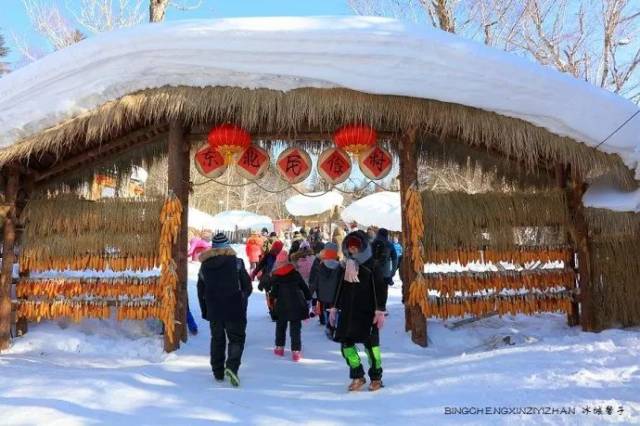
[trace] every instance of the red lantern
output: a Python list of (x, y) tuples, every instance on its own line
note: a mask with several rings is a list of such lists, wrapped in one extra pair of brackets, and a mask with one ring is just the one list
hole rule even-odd
[(296, 184), (305, 180), (310, 175), (312, 163), (311, 159), (307, 153), (295, 147), (292, 147), (281, 153), (276, 163), (277, 168), (280, 175), (284, 180), (291, 184)]
[(200, 174), (211, 179), (214, 179), (220, 176), (226, 171), (227, 167), (224, 159), (220, 153), (209, 146), (205, 144), (196, 151), (194, 158), (196, 168)]
[(335, 185), (343, 182), (350, 176), (351, 170), (351, 162), (347, 153), (339, 148), (332, 148), (323, 152), (318, 159), (318, 172), (328, 183)]
[(270, 163), (270, 158), (268, 152), (262, 148), (252, 145), (250, 145), (241, 155), (238, 161), (238, 173), (245, 178), (251, 180), (259, 179), (265, 174), (269, 167)]
[(233, 156), (245, 150), (251, 143), (251, 137), (249, 133), (240, 127), (232, 124), (223, 124), (213, 128), (209, 133), (207, 139), (210, 146), (221, 154), (225, 160), (226, 165), (230, 163)]
[(388, 175), (392, 168), (393, 163), (391, 154), (386, 150), (376, 145), (372, 147), (360, 155), (359, 160), (359, 165), (360, 169), (365, 176), (372, 180), (377, 180), (382, 179)]
[(346, 125), (336, 131), (333, 138), (335, 145), (351, 154), (358, 155), (372, 146), (376, 144), (377, 138), (377, 132), (372, 127), (363, 125)]

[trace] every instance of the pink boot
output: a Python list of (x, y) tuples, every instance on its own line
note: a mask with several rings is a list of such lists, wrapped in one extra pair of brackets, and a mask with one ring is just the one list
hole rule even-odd
[(277, 356), (284, 356), (284, 347), (280, 347), (276, 346), (274, 349), (274, 354)]
[(301, 351), (292, 351), (292, 360), (295, 362), (301, 361), (302, 357)]

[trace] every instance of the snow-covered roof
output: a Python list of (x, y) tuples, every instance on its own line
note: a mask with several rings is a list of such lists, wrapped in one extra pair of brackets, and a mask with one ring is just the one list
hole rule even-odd
[(621, 212), (640, 212), (640, 189), (630, 192), (625, 192), (607, 185), (595, 185), (589, 187), (583, 197), (583, 204), (587, 207), (601, 208)]
[(519, 57), (425, 26), (419, 27), (389, 19), (374, 17), (288, 17), (182, 21), (149, 25), (99, 35), (57, 52), (0, 79), (0, 148), (135, 91), (166, 86), (226, 86), (248, 88), (266, 88), (286, 91), (297, 88), (346, 88), (374, 94), (397, 95), (436, 100), (470, 106), (521, 119), (607, 152), (619, 154), (627, 166), (635, 170), (640, 159), (640, 114), (603, 144), (598, 145), (638, 110), (638, 106), (619, 96)]
[(402, 231), (401, 212), (401, 203), (400, 194), (395, 192), (378, 192), (362, 198), (352, 203), (341, 212), (341, 218), (346, 223), (356, 222), (362, 227), (375, 226), (381, 228), (385, 228), (392, 231)]
[(220, 231), (232, 231), (236, 229), (245, 229), (260, 230), (263, 228), (267, 228), (270, 232), (273, 231), (273, 224), (272, 219), (266, 216), (242, 210), (231, 210), (229, 211), (225, 211), (213, 216), (212, 220), (206, 228), (208, 229)]
[(338, 191), (331, 191), (326, 193), (321, 192), (317, 192), (306, 194), (300, 194), (293, 196), (286, 200), (285, 205), (286, 209), (291, 215), (300, 217), (318, 215), (333, 210), (334, 208), (342, 205), (344, 198)]

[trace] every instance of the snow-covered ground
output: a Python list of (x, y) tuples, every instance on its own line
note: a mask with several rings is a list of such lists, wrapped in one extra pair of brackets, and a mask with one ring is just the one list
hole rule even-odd
[[(163, 354), (161, 337), (141, 323), (114, 324), (92, 320), (62, 329), (55, 321), (32, 326), (30, 332), (0, 357), (0, 425), (29, 424), (66, 425), (87, 424), (150, 425), (249, 424), (279, 425), (402, 424), (569, 424), (640, 424), (640, 330), (611, 330), (592, 335), (566, 326), (564, 316), (550, 314), (531, 317), (520, 316), (488, 319), (452, 330), (439, 321), (429, 321), (430, 348), (415, 347), (403, 330), (403, 314), (398, 283), (391, 290), (388, 307), (390, 314), (381, 335), (385, 388), (379, 392), (347, 394), (348, 372), (337, 345), (327, 340), (316, 320), (309, 320), (303, 327), (304, 360), (297, 365), (288, 358), (275, 358), (272, 353), (274, 327), (267, 315), (263, 294), (257, 291), (250, 298), (248, 336), (240, 374), (242, 385), (239, 389), (214, 382), (209, 367), (209, 333), (206, 322), (199, 320), (201, 331), (176, 353)], [(577, 414), (472, 415), (445, 415), (446, 407), (542, 407), (575, 408)], [(190, 300), (195, 316), (199, 318), (194, 282), (199, 264), (190, 264)], [(602, 407), (603, 414), (582, 414), (585, 408)], [(612, 415), (606, 414), (606, 406), (613, 407)], [(243, 246), (237, 246), (238, 253), (244, 253)], [(511, 346), (503, 341), (509, 335)]]

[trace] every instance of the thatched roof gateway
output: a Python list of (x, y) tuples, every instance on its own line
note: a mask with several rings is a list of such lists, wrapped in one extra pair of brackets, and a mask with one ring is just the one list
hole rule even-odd
[[(169, 120), (179, 120), (191, 128), (192, 140), (204, 140), (208, 127), (227, 120), (241, 125), (261, 140), (302, 139), (327, 139), (334, 129), (348, 122), (365, 122), (391, 137), (414, 127), (422, 135), (436, 135), (446, 143), (458, 142), (507, 156), (529, 169), (569, 163), (584, 175), (611, 173), (628, 188), (634, 186), (632, 168), (637, 167), (638, 153), (634, 152), (640, 120), (634, 120), (603, 143), (607, 136), (638, 110), (633, 104), (589, 85), (500, 52), (435, 31), (417, 30), (391, 20), (364, 18), (288, 18), (185, 22), (142, 27), (93, 38), (54, 54), (0, 80), (0, 165), (19, 163), (44, 180), (79, 168), (88, 160), (125, 153), (136, 158), (161, 154)], [(56, 170), (57, 163), (70, 158), (75, 160)]]

